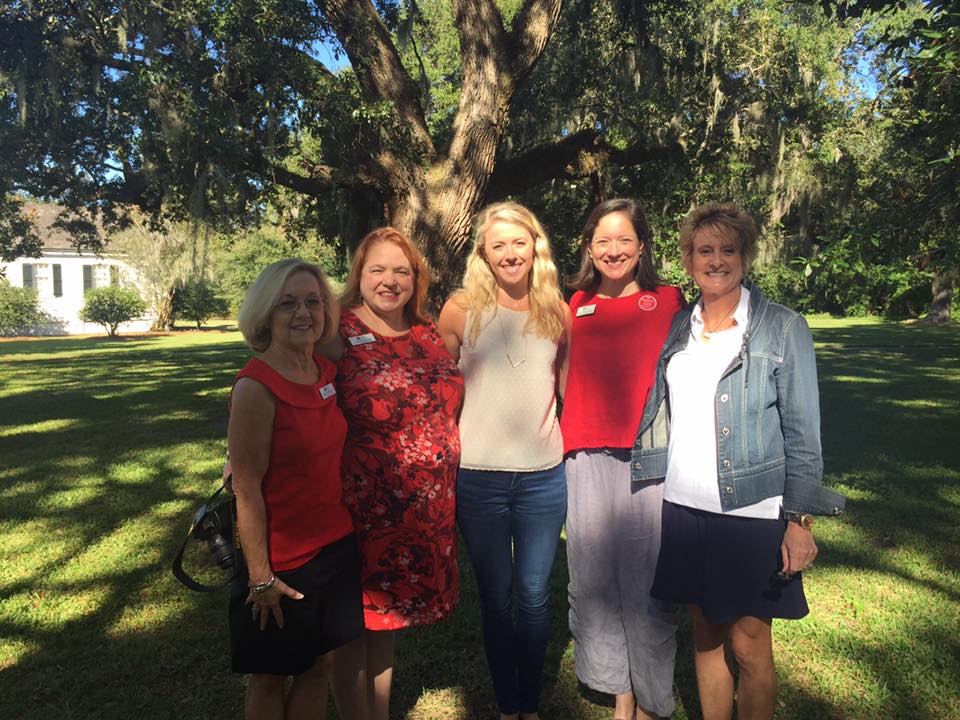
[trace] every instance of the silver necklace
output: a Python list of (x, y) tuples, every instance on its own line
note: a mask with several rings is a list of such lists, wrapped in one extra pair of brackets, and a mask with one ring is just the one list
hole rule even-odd
[(502, 317), (498, 310), (495, 310), (498, 320), (498, 325), (503, 343), (505, 355), (513, 368), (517, 368), (524, 364), (526, 360), (527, 350), (527, 336), (525, 332), (521, 333), (523, 340), (523, 356), (519, 359), (515, 361), (510, 353), (508, 340)]

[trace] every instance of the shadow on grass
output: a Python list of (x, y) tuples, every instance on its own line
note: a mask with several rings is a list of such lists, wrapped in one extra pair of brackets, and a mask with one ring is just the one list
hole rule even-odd
[[(187, 592), (172, 579), (167, 566), (183, 538), (190, 510), (213, 489), (224, 445), (227, 389), (248, 355), (241, 345), (211, 335), (210, 341), (174, 348), (162, 337), (135, 337), (125, 341), (49, 339), (0, 343), (0, 526), (3, 534), (0, 625), (1, 713), (15, 718), (234, 718), (240, 715), (243, 682), (227, 669), (226, 593), (205, 596)], [(954, 616), (960, 597), (951, 579), (960, 569), (956, 529), (960, 522), (960, 444), (957, 440), (960, 423), (960, 332), (868, 326), (814, 330), (818, 341), (830, 344), (819, 351), (827, 481), (853, 495), (844, 518), (824, 524), (818, 567), (852, 576), (877, 575), (898, 580), (897, 587), (939, 599)], [(960, 640), (946, 618), (920, 612), (887, 632), (828, 634), (822, 629), (801, 640), (818, 673), (833, 664), (851, 666), (856, 682), (842, 703), (799, 669), (782, 678), (777, 718), (950, 717), (960, 712)], [(400, 634), (392, 717), (396, 720), (488, 720), (497, 716), (484, 656), (473, 573), (461, 553), (461, 602), (450, 621)], [(581, 695), (575, 681), (567, 622), (565, 550), (561, 545), (552, 579), (551, 631), (544, 687), (544, 719), (592, 720), (611, 717), (610, 709)], [(689, 624), (683, 616), (678, 637), (675, 720), (699, 717)], [(916, 568), (913, 556), (946, 573)]]

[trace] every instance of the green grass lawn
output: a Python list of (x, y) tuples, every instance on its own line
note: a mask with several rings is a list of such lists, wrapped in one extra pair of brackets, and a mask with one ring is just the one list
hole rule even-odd
[[(190, 513), (214, 488), (224, 456), (227, 390), (248, 355), (236, 332), (208, 332), (126, 338), (42, 339), (0, 343), (0, 718), (238, 718), (244, 684), (228, 670), (224, 593), (201, 595), (184, 590), (169, 574), (169, 561), (182, 540)], [(960, 330), (877, 322), (812, 319), (818, 349), (827, 483), (849, 495), (848, 511), (841, 519), (820, 521), (815, 531), (822, 554), (805, 582), (812, 612), (804, 621), (774, 624), (780, 686), (778, 718), (960, 718)], [(496, 718), (481, 646), (474, 580), (462, 556), (462, 601), (453, 618), (440, 625), (404, 632), (399, 645), (392, 717), (419, 720)], [(589, 720), (612, 717), (611, 709), (585, 699), (577, 688), (565, 615), (566, 570), (561, 547), (554, 579), (553, 631), (542, 714), (546, 720)], [(678, 718), (699, 718), (687, 623), (682, 624), (677, 674)]]

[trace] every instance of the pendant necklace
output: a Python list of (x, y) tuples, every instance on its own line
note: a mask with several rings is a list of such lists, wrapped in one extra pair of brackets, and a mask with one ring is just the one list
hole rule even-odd
[(739, 299), (728, 310), (720, 320), (719, 322), (714, 325), (713, 329), (708, 329), (706, 319), (704, 318), (704, 328), (701, 335), (701, 341), (704, 343), (708, 343), (711, 339), (712, 334), (716, 333), (726, 320), (730, 317), (734, 310), (739, 304)]
[(504, 325), (502, 314), (497, 309), (496, 311), (498, 318), (498, 325), (503, 343), (505, 355), (513, 368), (517, 368), (524, 364), (526, 360), (527, 350), (527, 337), (526, 333), (522, 332), (523, 342), (523, 355), (519, 360), (514, 360), (510, 353), (507, 335)]

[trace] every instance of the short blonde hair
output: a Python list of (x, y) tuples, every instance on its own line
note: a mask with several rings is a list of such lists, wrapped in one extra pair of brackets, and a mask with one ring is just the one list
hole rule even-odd
[(355, 252), (350, 271), (346, 280), (344, 289), (340, 297), (341, 306), (345, 308), (356, 308), (362, 304), (362, 295), (360, 289), (360, 280), (369, 250), (375, 245), (382, 242), (389, 242), (399, 247), (411, 265), (414, 281), (413, 294), (404, 307), (403, 312), (406, 321), (413, 325), (424, 323), (428, 321), (425, 309), (427, 293), (429, 285), (429, 271), (423, 258), (408, 238), (398, 230), (392, 227), (382, 227), (369, 232), (361, 241)]
[(530, 310), (527, 326), (539, 336), (557, 342), (564, 333), (563, 299), (559, 286), (559, 274), (553, 260), (549, 239), (542, 225), (530, 210), (514, 202), (500, 202), (488, 206), (479, 212), (475, 220), (473, 248), (468, 256), (459, 299), (466, 308), (475, 314), (467, 331), (467, 339), (473, 345), (481, 331), (482, 313), (484, 309), (497, 306), (497, 280), (484, 255), (485, 235), (494, 223), (503, 222), (524, 228), (532, 236), (534, 250), (532, 267), (528, 277)]
[(318, 282), (323, 302), (324, 330), (318, 342), (328, 342), (337, 332), (338, 314), (335, 299), (322, 269), (318, 265), (296, 258), (290, 258), (273, 263), (265, 268), (247, 290), (238, 316), (238, 326), (246, 342), (254, 352), (261, 353), (267, 349), (272, 341), (270, 325), (270, 320), (278, 297), (284, 285), (291, 276), (299, 272), (307, 272), (314, 276)]
[(756, 224), (752, 216), (742, 210), (739, 205), (731, 202), (723, 203), (711, 202), (699, 206), (690, 211), (685, 218), (680, 229), (679, 244), (684, 264), (688, 268), (693, 251), (694, 237), (701, 231), (707, 229), (717, 232), (726, 232), (739, 242), (743, 263), (744, 275), (749, 271), (758, 254), (758, 232)]

